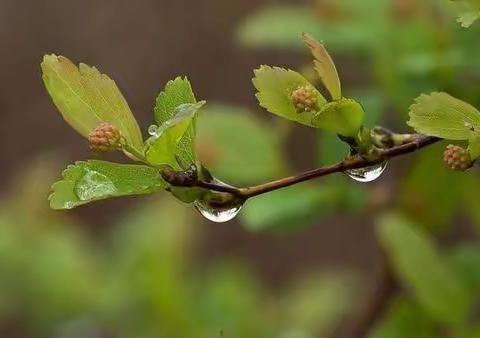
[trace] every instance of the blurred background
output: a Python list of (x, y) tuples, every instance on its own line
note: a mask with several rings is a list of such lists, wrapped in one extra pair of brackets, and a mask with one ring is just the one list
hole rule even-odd
[[(167, 81), (179, 75), (188, 75), (198, 99), (209, 101), (199, 120), (197, 152), (204, 163), (221, 180), (238, 185), (254, 184), (340, 160), (349, 150), (334, 136), (278, 119), (258, 108), (251, 82), (253, 69), (264, 63), (300, 70), (308, 79), (316, 82), (309, 55), (299, 39), (301, 32), (308, 32), (324, 42), (337, 63), (346, 96), (358, 99), (367, 110), (369, 127), (380, 124), (405, 133), (407, 109), (417, 95), (439, 89), (480, 107), (479, 23), (466, 30), (456, 22), (457, 11), (448, 0), (281, 1), (277, 0), (130, 1), (0, 0), (1, 81), (0, 90), (0, 147), (2, 158), (0, 188), (0, 337), (22, 338), (45, 337), (74, 338), (121, 337), (274, 338), (344, 337), (350, 324), (360, 315), (381, 281), (384, 254), (393, 271), (396, 287), (370, 331), (370, 337), (480, 337), (478, 318), (480, 282), (480, 207), (478, 168), (462, 175), (445, 170), (440, 160), (444, 143), (390, 163), (384, 175), (374, 182), (364, 185), (337, 174), (250, 200), (235, 220), (221, 225), (206, 221), (189, 205), (183, 205), (166, 195), (115, 199), (95, 203), (67, 212), (50, 211), (47, 198), (51, 184), (60, 177), (61, 170), (71, 161), (92, 158), (85, 141), (64, 123), (42, 85), (39, 64), (44, 53), (54, 53), (96, 66), (116, 80), (145, 132), (151, 122), (154, 99)], [(107, 160), (122, 161), (121, 156), (107, 155)]]

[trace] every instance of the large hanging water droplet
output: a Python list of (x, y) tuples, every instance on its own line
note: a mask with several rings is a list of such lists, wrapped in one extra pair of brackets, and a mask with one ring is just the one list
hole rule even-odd
[(156, 136), (158, 131), (158, 126), (156, 125), (150, 125), (148, 128), (148, 134), (152, 136)]
[(367, 167), (354, 169), (345, 171), (345, 174), (351, 178), (359, 182), (370, 182), (375, 180), (381, 176), (387, 166), (388, 161), (381, 162), (383, 163)]
[(241, 209), (244, 203), (240, 202), (234, 204), (230, 204), (227, 206), (214, 206), (208, 201), (200, 199), (197, 199), (194, 203), (195, 208), (200, 212), (202, 216), (211, 221), (220, 223), (229, 221), (233, 219), (237, 215)]

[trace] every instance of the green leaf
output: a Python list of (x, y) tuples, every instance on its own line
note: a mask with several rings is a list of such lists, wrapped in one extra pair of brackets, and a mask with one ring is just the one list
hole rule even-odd
[(378, 226), (378, 236), (390, 258), (398, 277), (411, 288), (419, 304), (435, 319), (446, 324), (459, 324), (465, 321), (468, 315), (470, 307), (470, 294), (465, 286), (448, 264), (448, 260), (440, 255), (431, 239), (427, 234), (419, 229), (417, 225), (404, 218), (397, 215), (387, 215), (380, 219)]
[(363, 124), (365, 116), (365, 113), (361, 105), (357, 102), (351, 99), (342, 98), (342, 99), (325, 104), (320, 111), (316, 112), (313, 117), (312, 122), (314, 126), (332, 132), (345, 136), (356, 136), (360, 128)]
[(286, 335), (283, 337), (329, 337), (334, 336), (334, 331), (339, 325), (351, 309), (352, 302), (356, 289), (357, 281), (349, 275), (341, 271), (336, 271), (329, 274), (313, 275), (306, 278), (302, 278), (295, 282), (285, 295), (287, 296), (281, 298), (280, 308), (285, 312), (282, 323), (289, 329), (285, 332), (300, 332), (298, 336), (294, 334), (290, 335)]
[[(444, 143), (431, 146), (416, 154), (410, 172), (402, 184), (401, 189), (398, 195), (402, 208), (420, 222), (430, 229), (435, 230), (445, 229), (446, 226), (452, 226), (456, 222), (452, 222), (462, 207), (466, 206), (465, 196), (469, 196), (470, 201), (474, 195), (465, 192), (477, 185), (472, 180), (475, 175), (466, 175), (461, 172), (456, 172), (449, 169), (442, 162), (442, 153), (445, 147)], [(476, 205), (474, 209), (478, 209)]]
[(322, 31), (318, 17), (315, 16), (310, 6), (302, 6), (298, 4), (294, 6), (284, 6), (267, 7), (256, 12), (241, 23), (237, 32), (238, 38), (243, 45), (252, 47), (271, 48), (296, 48), (301, 50), (302, 44), (299, 37), (303, 32), (310, 32), (319, 35)]
[(90, 160), (86, 162), (77, 162), (73, 165), (68, 166), (63, 173), (63, 179), (55, 183), (52, 187), (53, 191), (49, 198), (52, 209), (71, 209), (90, 202), (120, 196), (146, 194), (162, 190), (166, 187), (166, 183), (162, 179), (157, 169), (141, 165), (127, 165), (95, 160)]
[(434, 92), (429, 95), (422, 94), (416, 99), (409, 112), (410, 119), (407, 123), (418, 132), (428, 135), (453, 140), (466, 140), (470, 138), (473, 130), (480, 131), (480, 112), (474, 107), (467, 103), (455, 98), (444, 92)]
[[(294, 71), (276, 67), (272, 67), (264, 65), (254, 71), (255, 76), (253, 79), (253, 83), (258, 92), (256, 94), (259, 104), (270, 112), (289, 120), (295, 121), (308, 126), (313, 126), (311, 121), (312, 115), (312, 111), (298, 113), (290, 97), (291, 93), (300, 86), (311, 85), (302, 75)], [(314, 90), (317, 96), (317, 103), (318, 107), (323, 106), (326, 102), (325, 98), (316, 90)]]
[[(160, 126), (167, 121), (173, 118), (176, 112), (177, 107), (183, 104), (194, 104), (196, 101), (191, 85), (187, 78), (178, 77), (167, 83), (163, 91), (157, 96), (154, 111), (155, 121), (159, 127)], [(182, 163), (182, 168), (187, 170), (187, 167), (195, 162), (195, 145), (194, 145), (196, 130), (194, 118), (187, 130), (179, 142), (177, 146), (176, 154)]]
[(170, 165), (177, 169), (183, 167), (182, 163), (177, 162), (179, 154), (179, 145), (185, 135), (189, 130), (198, 111), (206, 102), (202, 101), (195, 104), (182, 104), (176, 108), (173, 118), (165, 122), (157, 129), (156, 134), (147, 140), (145, 153), (147, 161), (152, 165), (158, 166), (163, 165)]
[(280, 150), (280, 141), (273, 128), (266, 124), (250, 112), (241, 108), (219, 105), (209, 106), (198, 119), (198, 127), (197, 148), (199, 160), (222, 180), (239, 184), (249, 184), (266, 180), (285, 174), (285, 163)]
[(480, 246), (473, 244), (463, 244), (451, 250), (449, 254), (449, 260), (456, 273), (470, 289), (474, 295), (478, 295), (480, 290)]
[(403, 338), (407, 337), (428, 338), (436, 338), (436, 326), (416, 304), (402, 299), (397, 299), (389, 308), (387, 313), (380, 323), (375, 327), (373, 332), (368, 336), (372, 338)]
[(306, 44), (310, 49), (315, 59), (314, 62), (315, 68), (322, 82), (325, 87), (329, 92), (333, 100), (337, 100), (342, 97), (341, 90), (341, 86), (340, 81), (337, 70), (333, 61), (323, 44), (319, 42), (314, 38), (311, 35), (303, 33), (303, 39)]
[(118, 128), (129, 146), (140, 152), (143, 148), (143, 141), (140, 129), (126, 101), (114, 81), (106, 75), (101, 73), (95, 68), (81, 63), (78, 68), (67, 57), (52, 55), (45, 55), (41, 67), (43, 80), (48, 92), (65, 120), (78, 132), (85, 137), (102, 122), (109, 122)]
[(322, 216), (326, 216), (335, 211), (341, 197), (340, 192), (336, 185), (312, 186), (314, 185), (302, 185), (282, 189), (260, 196), (251, 201), (246, 203), (242, 211), (241, 216), (245, 226), (252, 231), (293, 230), (306, 226), (317, 217)]

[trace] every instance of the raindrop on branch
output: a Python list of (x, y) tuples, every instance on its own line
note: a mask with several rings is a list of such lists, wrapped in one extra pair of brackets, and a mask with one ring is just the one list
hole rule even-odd
[(373, 181), (379, 178), (387, 167), (388, 161), (385, 161), (381, 163), (371, 166), (361, 168), (346, 170), (344, 173), (354, 180), (360, 182), (364, 182), (364, 183)]

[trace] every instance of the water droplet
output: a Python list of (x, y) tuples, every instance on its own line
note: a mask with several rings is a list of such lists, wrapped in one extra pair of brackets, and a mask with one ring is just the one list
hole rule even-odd
[(156, 125), (150, 125), (148, 128), (148, 134), (152, 136), (156, 136), (158, 131), (158, 126)]
[(381, 176), (387, 166), (388, 162), (389, 161), (385, 161), (379, 164), (367, 167), (348, 170), (344, 172), (351, 178), (359, 182), (370, 182), (375, 180)]
[(78, 182), (75, 187), (75, 191), (78, 197), (82, 201), (86, 201), (115, 194), (117, 192), (116, 188), (112, 182), (106, 176), (95, 171), (87, 170), (84, 175)]
[(194, 205), (199, 212), (207, 219), (211, 221), (219, 223), (226, 222), (231, 220), (238, 214), (241, 209), (243, 205), (240, 201), (238, 204), (224, 206), (214, 206), (207, 201), (201, 199), (197, 199), (194, 203)]

